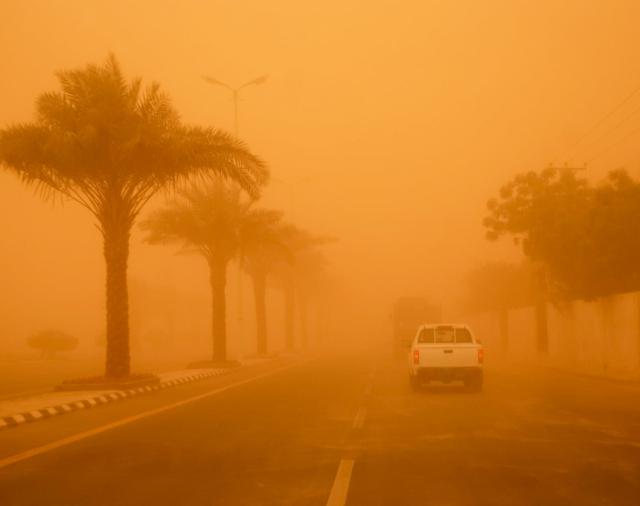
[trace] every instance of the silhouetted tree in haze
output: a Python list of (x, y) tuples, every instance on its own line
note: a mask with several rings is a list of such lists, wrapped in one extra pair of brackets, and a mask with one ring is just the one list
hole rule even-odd
[(314, 247), (301, 250), (296, 257), (293, 267), (295, 279), (298, 311), (300, 320), (300, 328), (301, 346), (307, 349), (309, 342), (309, 306), (315, 296), (319, 294), (322, 286), (325, 281), (327, 260), (323, 252)]
[(167, 98), (156, 83), (143, 89), (140, 79), (126, 81), (115, 58), (111, 55), (104, 65), (90, 65), (78, 70), (64, 71), (57, 74), (61, 91), (42, 94), (37, 101), (37, 120), (33, 123), (12, 126), (0, 131), (0, 161), (16, 172), (25, 183), (34, 186), (46, 197), (57, 192), (87, 208), (94, 217), (103, 237), (107, 276), (106, 281), (107, 342), (106, 359), (106, 377), (124, 378), (130, 374), (127, 273), (131, 228), (144, 205), (158, 191), (195, 176), (221, 175), (236, 181), (251, 194), (255, 194), (267, 176), (264, 164), (239, 141), (217, 130), (185, 126)]
[(489, 262), (478, 266), (470, 271), (466, 277), (466, 291), (463, 302), (465, 310), (473, 312), (500, 311), (529, 306), (534, 302), (534, 273), (532, 267), (528, 263), (516, 264), (505, 262)]
[(292, 252), (287, 248), (288, 227), (281, 222), (282, 212), (265, 210), (261, 214), (256, 214), (252, 220), (247, 220), (241, 230), (241, 246), (240, 261), (244, 269), (251, 278), (253, 287), (256, 317), (256, 335), (257, 353), (264, 356), (268, 350), (266, 298), (267, 278), (278, 262), (292, 262)]
[(478, 266), (470, 271), (466, 278), (466, 292), (463, 302), (464, 309), (471, 312), (486, 312), (495, 313), (498, 318), (502, 351), (507, 351), (509, 343), (509, 310), (529, 306), (536, 303), (535, 279), (535, 272), (531, 265), (527, 262), (516, 264), (505, 262), (491, 262)]
[[(295, 328), (296, 294), (301, 295), (300, 288), (306, 288), (305, 283), (313, 269), (318, 268), (322, 262), (314, 262), (322, 255), (315, 249), (319, 246), (334, 241), (334, 239), (314, 235), (293, 225), (287, 225), (282, 232), (282, 239), (283, 243), (292, 256), (292, 261), (280, 261), (273, 264), (272, 271), (284, 296), (285, 316), (285, 341), (288, 349), (293, 350), (295, 343)], [(305, 306), (301, 308), (302, 335), (301, 346), (306, 347), (306, 299), (302, 302)]]
[(53, 358), (57, 352), (71, 351), (77, 348), (78, 344), (78, 339), (62, 332), (54, 330), (46, 330), (30, 336), (27, 340), (27, 345), (40, 351), (43, 358)]
[(168, 206), (154, 212), (140, 226), (147, 232), (146, 241), (152, 244), (173, 243), (183, 244), (183, 251), (196, 253), (204, 257), (209, 267), (212, 298), (212, 317), (213, 361), (222, 362), (227, 360), (226, 324), (226, 290), (227, 269), (229, 262), (239, 255), (243, 240), (247, 240), (248, 231), (257, 229), (255, 223), (261, 221), (275, 219), (273, 212), (253, 208), (254, 200), (242, 198), (241, 191), (236, 185), (229, 185), (220, 180), (206, 185), (199, 186), (193, 185), (179, 193), (179, 198)]
[(574, 169), (547, 169), (539, 173), (531, 172), (517, 176), (501, 189), (499, 197), (488, 202), (489, 214), (484, 222), (488, 238), (492, 240), (504, 235), (511, 235), (537, 269), (537, 293), (547, 286), (553, 299), (575, 298), (590, 299), (609, 294), (640, 289), (640, 235), (637, 231), (640, 218), (640, 183), (634, 180), (624, 171), (611, 171), (606, 180), (595, 186), (578, 177)]
[(586, 281), (585, 291), (592, 296), (604, 295), (613, 293), (640, 290), (640, 182), (631, 178), (625, 170), (610, 171), (606, 180), (593, 189), (592, 207), (589, 225), (590, 244), (593, 252), (590, 271)]

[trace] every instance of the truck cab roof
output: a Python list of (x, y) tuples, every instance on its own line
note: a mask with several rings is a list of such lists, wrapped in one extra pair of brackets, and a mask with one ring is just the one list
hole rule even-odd
[(436, 329), (440, 328), (444, 329), (449, 328), (468, 328), (470, 327), (466, 324), (460, 323), (441, 323), (437, 324), (424, 324), (420, 326), (421, 329), (426, 328), (431, 328)]

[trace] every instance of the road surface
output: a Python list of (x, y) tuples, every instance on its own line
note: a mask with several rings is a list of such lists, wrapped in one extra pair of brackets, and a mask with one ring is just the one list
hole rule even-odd
[(488, 367), (484, 393), (474, 395), (456, 387), (431, 388), (419, 393), (411, 393), (403, 364), (377, 356), (357, 355), (260, 365), (229, 375), (0, 432), (0, 504), (4, 506), (39, 505), (369, 505), (636, 505), (640, 503), (640, 386), (539, 371), (514, 373)]

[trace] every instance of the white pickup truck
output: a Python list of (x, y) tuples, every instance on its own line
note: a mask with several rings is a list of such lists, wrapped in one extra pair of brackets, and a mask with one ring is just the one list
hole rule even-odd
[(463, 381), (466, 388), (478, 391), (482, 390), (484, 352), (481, 344), (474, 336), (468, 326), (460, 324), (421, 325), (412, 343), (409, 353), (409, 374), (410, 384), (413, 390), (418, 390), (422, 384), (432, 381), (437, 381), (448, 383), (455, 381)]

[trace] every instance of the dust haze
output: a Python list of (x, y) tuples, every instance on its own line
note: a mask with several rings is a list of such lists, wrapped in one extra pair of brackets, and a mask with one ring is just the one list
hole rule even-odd
[[(78, 2), (24, 2), (4, 5), (2, 74), (0, 118), (3, 124), (31, 120), (35, 96), (56, 86), (54, 71), (102, 60), (113, 51), (128, 75), (160, 82), (186, 121), (233, 129), (233, 111), (229, 93), (209, 86), (200, 77), (208, 73), (234, 85), (268, 72), (268, 84), (245, 92), (240, 105), (240, 136), (269, 163), (274, 180), (264, 192), (264, 202), (285, 210), (297, 223), (341, 239), (330, 250), (332, 273), (339, 281), (359, 322), (352, 329), (388, 326), (389, 307), (394, 297), (409, 294), (428, 295), (448, 306), (468, 269), (485, 260), (514, 258), (511, 248), (486, 243), (481, 224), (487, 198), (513, 172), (542, 168), (562, 155), (595, 119), (635, 86), (640, 69), (634, 55), (639, 43), (634, 26), (639, 11), (634, 1), (605, 6), (597, 2), (539, 3), (416, 2), (397, 7), (391, 2), (329, 2), (314, 6), (293, 2), (134, 2), (116, 2), (106, 5)], [(102, 331), (102, 264), (99, 235), (92, 229), (89, 216), (72, 204), (53, 206), (42, 202), (10, 174), (2, 173), (3, 236), (2, 271), (3, 345), (19, 345), (26, 335), (43, 327), (61, 327), (89, 342)], [(206, 312), (207, 287), (196, 260), (173, 257), (173, 252), (147, 247), (134, 234), (129, 274), (143, 283), (169, 286), (188, 297), (200, 291)], [(639, 164), (631, 143), (593, 166), (599, 172), (622, 164), (635, 171)]]
[[(253, 360), (256, 356), (287, 357), (294, 351), (305, 357), (374, 356), (378, 372), (391, 360), (406, 390), (405, 357), (420, 325), (456, 322), (469, 325), (487, 352), (487, 377), (543, 368), (637, 383), (640, 374), (640, 341), (637, 335), (640, 275), (633, 259), (640, 246), (631, 242), (640, 168), (640, 58), (640, 3), (634, 0), (446, 1), (327, 0), (322, 2), (240, 0), (188, 1), (0, 1), (0, 130), (37, 121), (36, 100), (43, 93), (61, 90), (58, 72), (116, 60), (127, 81), (140, 77), (144, 87), (157, 81), (184, 123), (225, 131), (263, 161), (269, 176), (253, 206), (279, 213), (282, 222), (304, 232), (310, 245), (293, 265), (283, 257), (266, 278), (265, 350), (255, 346), (261, 335), (252, 265), (235, 249), (226, 268), (226, 361)], [(67, 196), (26, 183), (8, 157), (0, 167), (0, 362), (0, 400), (76, 378), (103, 375), (109, 337), (105, 323), (105, 261), (101, 229), (94, 216)], [(132, 373), (168, 372), (212, 359), (212, 263), (198, 248), (167, 236), (153, 242), (162, 211), (178, 205), (182, 186), (165, 185), (152, 195), (132, 225), (128, 261), (128, 322)], [(47, 357), (32, 341), (44, 331), (77, 338), (77, 347)], [(622, 194), (630, 195), (619, 208), (628, 219), (594, 206), (559, 224), (551, 219)], [(599, 387), (580, 399), (608, 420), (607, 387)], [(538, 382), (544, 398), (562, 396), (547, 375)], [(561, 193), (556, 206), (535, 215), (536, 204)], [(293, 281), (308, 260), (317, 271)], [(529, 173), (540, 174), (539, 186), (517, 178)], [(639, 488), (637, 478), (628, 478), (630, 498)], [(231, 89), (246, 84), (238, 93), (237, 118)], [(296, 284), (296, 301), (287, 298), (288, 283)], [(220, 310), (214, 290), (214, 335)], [(578, 258), (566, 254), (574, 245), (582, 252)], [(501, 390), (495, 394), (502, 401), (514, 393)], [(430, 392), (443, 403), (449, 392)], [(535, 210), (516, 216), (517, 205)], [(472, 504), (455, 495), (450, 504)], [(637, 470), (636, 450), (627, 461)], [(622, 169), (628, 180), (614, 177)]]

